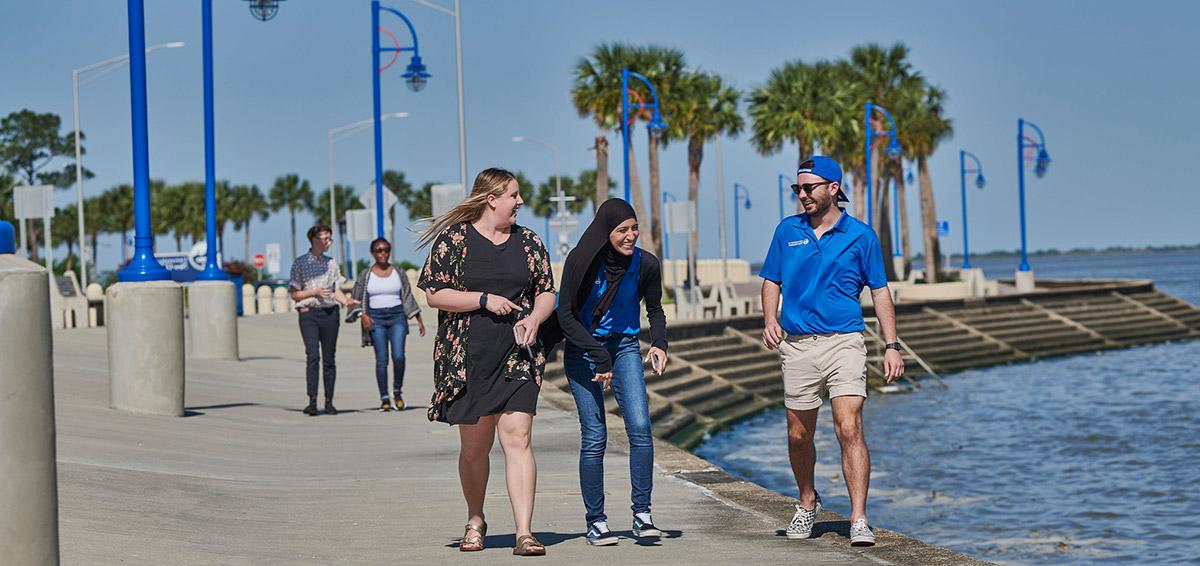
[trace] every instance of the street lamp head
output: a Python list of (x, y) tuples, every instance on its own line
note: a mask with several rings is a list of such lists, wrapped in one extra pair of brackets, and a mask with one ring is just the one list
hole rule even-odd
[(667, 124), (663, 120), (657, 108), (655, 108), (652, 117), (651, 121), (647, 125), (648, 128), (654, 130), (663, 130), (667, 129)]
[(901, 153), (901, 147), (893, 135), (890, 140), (888, 145), (886, 151), (889, 155), (895, 157)]
[(420, 92), (426, 85), (431, 75), (426, 72), (426, 66), (421, 62), (421, 58), (414, 54), (406, 68), (406, 72), (402, 76), (405, 80), (410, 90), (414, 92)]
[(744, 208), (748, 210), (752, 208), (751, 200), (747, 197), (744, 202)]
[(910, 184), (914, 183), (914, 177), (910, 168), (907, 172), (906, 177), (906, 182)]
[(980, 172), (975, 179), (975, 184), (978, 189), (983, 189), (985, 185), (985, 177)]
[(279, 2), (284, 0), (246, 0), (249, 4), (250, 11), (255, 18), (265, 22), (273, 18), (277, 14), (279, 7)]
[(1048, 168), (1048, 166), (1051, 160), (1048, 154), (1044, 148), (1043, 148), (1038, 151), (1034, 172), (1040, 178), (1044, 176)]

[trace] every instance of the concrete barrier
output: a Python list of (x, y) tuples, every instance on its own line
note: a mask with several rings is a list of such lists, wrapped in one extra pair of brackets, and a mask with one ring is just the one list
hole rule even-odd
[(89, 327), (96, 327), (104, 324), (104, 315), (103, 311), (104, 301), (104, 290), (102, 286), (94, 282), (88, 285), (85, 293), (89, 305), (88, 312), (88, 321)]
[(291, 310), (291, 301), (288, 290), (289, 289), (280, 287), (273, 290), (273, 311), (276, 313), (285, 313)]
[(188, 287), (189, 318), (191, 333), (191, 355), (196, 358), (234, 360), (239, 360), (236, 302), (237, 287), (230, 281), (197, 281)]
[(243, 313), (244, 316), (252, 316), (256, 313), (255, 288), (250, 284), (243, 284), (241, 290), (242, 295)]
[(184, 355), (183, 292), (181, 285), (171, 281), (120, 282), (106, 290), (107, 338), (109, 367), (110, 403), (112, 408), (131, 412), (169, 416), (183, 416), (185, 369)]
[(272, 291), (270, 287), (266, 286), (260, 286), (256, 292), (257, 314), (270, 314), (273, 312), (272, 305)]
[(58, 538), (56, 451), (53, 380), (52, 339), (50, 319), (50, 284), (46, 269), (9, 253), (0, 257), (0, 361), (0, 447), (0, 523), (0, 563), (20, 565), (55, 565), (59, 563)]

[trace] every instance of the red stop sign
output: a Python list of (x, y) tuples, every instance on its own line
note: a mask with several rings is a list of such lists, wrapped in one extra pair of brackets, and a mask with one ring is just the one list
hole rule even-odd
[(265, 266), (266, 260), (265, 256), (261, 253), (256, 253), (253, 258), (253, 265), (257, 268), (261, 268)]

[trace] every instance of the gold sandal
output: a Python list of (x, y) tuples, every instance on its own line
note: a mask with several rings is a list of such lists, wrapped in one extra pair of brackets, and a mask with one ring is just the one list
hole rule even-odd
[(520, 535), (516, 541), (516, 545), (513, 550), (513, 555), (524, 556), (544, 556), (546, 552), (544, 545), (538, 541), (532, 535)]
[[(465, 531), (463, 536), (460, 540), (459, 550), (463, 552), (469, 552), (480, 551), (484, 549), (484, 539), (487, 529), (487, 523), (483, 520), (482, 525), (478, 525), (468, 522), (465, 527)], [(477, 532), (479, 536), (470, 536), (471, 531)]]

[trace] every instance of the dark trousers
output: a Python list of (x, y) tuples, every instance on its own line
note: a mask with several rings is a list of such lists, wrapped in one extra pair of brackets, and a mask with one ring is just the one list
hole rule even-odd
[(320, 366), (324, 366), (324, 390), (326, 402), (333, 400), (336, 377), (336, 364), (335, 360), (336, 344), (339, 330), (340, 316), (338, 307), (312, 308), (299, 314), (299, 326), (305, 347), (306, 363), (307, 392), (309, 399), (315, 401), (317, 395)]

